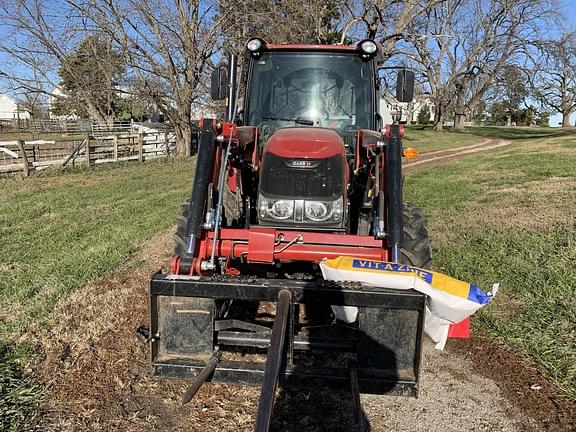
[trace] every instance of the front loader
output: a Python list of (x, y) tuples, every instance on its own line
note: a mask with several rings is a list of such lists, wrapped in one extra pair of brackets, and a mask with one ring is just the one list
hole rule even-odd
[[(188, 402), (204, 380), (223, 381), (263, 385), (254, 430), (268, 431), (277, 385), (314, 388), (321, 386), (352, 390), (357, 431), (363, 428), (359, 393), (417, 395), (420, 372), (420, 358), (426, 297), (416, 291), (373, 287), (351, 282), (324, 281), (319, 266), (322, 260), (344, 256), (430, 268), (431, 251), (424, 217), (417, 208), (402, 201), (402, 124), (382, 124), (378, 71), (384, 63), (380, 46), (370, 39), (353, 46), (331, 45), (272, 45), (256, 38), (247, 42), (244, 73), (238, 74), (234, 55), (227, 66), (214, 70), (211, 85), (213, 99), (228, 99), (226, 120), (202, 119), (196, 169), (191, 194), (178, 216), (171, 275), (155, 274), (150, 283), (150, 342), (153, 373), (162, 377), (196, 378), (183, 400)], [(396, 97), (401, 102), (411, 101), (415, 77), (409, 70), (398, 71)], [(239, 86), (243, 88), (243, 104), (238, 105)]]

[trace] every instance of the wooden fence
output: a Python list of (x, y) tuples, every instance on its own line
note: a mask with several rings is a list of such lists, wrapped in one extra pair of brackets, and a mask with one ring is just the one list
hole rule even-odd
[(80, 137), (70, 138), (64, 137), (55, 141), (38, 140), (26, 141), (22, 140), (12, 141), (0, 141), (0, 174), (15, 173), (21, 172), (26, 176), (36, 170), (41, 170), (51, 167), (61, 167), (79, 165), (93, 166), (98, 164), (125, 161), (142, 161), (156, 158), (165, 157), (175, 152), (176, 141), (174, 133), (169, 131), (149, 132), (95, 136), (91, 134)]
[(95, 135), (99, 135), (103, 133), (129, 133), (135, 130), (135, 123), (132, 121), (117, 121), (110, 124), (100, 123), (87, 119), (65, 120), (67, 119), (0, 119), (0, 132), (28, 132), (35, 135), (50, 133), (70, 134), (89, 133)]

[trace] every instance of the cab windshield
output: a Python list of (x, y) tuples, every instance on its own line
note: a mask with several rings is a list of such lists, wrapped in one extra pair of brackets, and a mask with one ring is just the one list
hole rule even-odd
[(357, 53), (308, 53), (266, 52), (253, 63), (248, 99), (246, 118), (248, 124), (262, 127), (267, 135), (280, 128), (310, 126), (330, 128), (341, 134), (359, 128), (371, 128), (374, 115), (372, 104), (373, 73), (371, 64), (362, 60)]

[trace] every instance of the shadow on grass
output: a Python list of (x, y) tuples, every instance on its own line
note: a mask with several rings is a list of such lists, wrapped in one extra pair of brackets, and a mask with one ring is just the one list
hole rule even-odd
[(546, 138), (570, 136), (576, 136), (576, 128), (565, 129), (557, 128), (539, 128), (517, 127), (509, 127), (486, 126), (482, 127), (467, 127), (463, 133), (471, 134), (480, 136), (504, 138), (509, 140)]
[[(479, 126), (468, 126), (464, 131), (460, 132), (454, 131), (449, 127), (445, 127), (442, 131), (455, 134), (467, 134), (480, 136), (490, 138), (502, 138), (511, 140), (520, 139), (533, 139), (572, 136), (576, 136), (576, 128), (559, 128), (521, 127)], [(433, 132), (432, 125), (411, 125), (406, 127), (406, 130), (423, 131)]]

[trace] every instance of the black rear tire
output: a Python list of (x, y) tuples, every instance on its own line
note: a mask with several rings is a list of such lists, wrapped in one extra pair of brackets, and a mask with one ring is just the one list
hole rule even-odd
[(177, 216), (176, 221), (176, 231), (173, 236), (174, 246), (174, 256), (183, 256), (186, 250), (186, 228), (189, 209), (189, 201), (182, 203), (179, 216)]
[(431, 244), (427, 227), (427, 222), (421, 210), (410, 203), (404, 203), (403, 210), (403, 240), (401, 244), (401, 263), (427, 269), (432, 268), (432, 255)]

